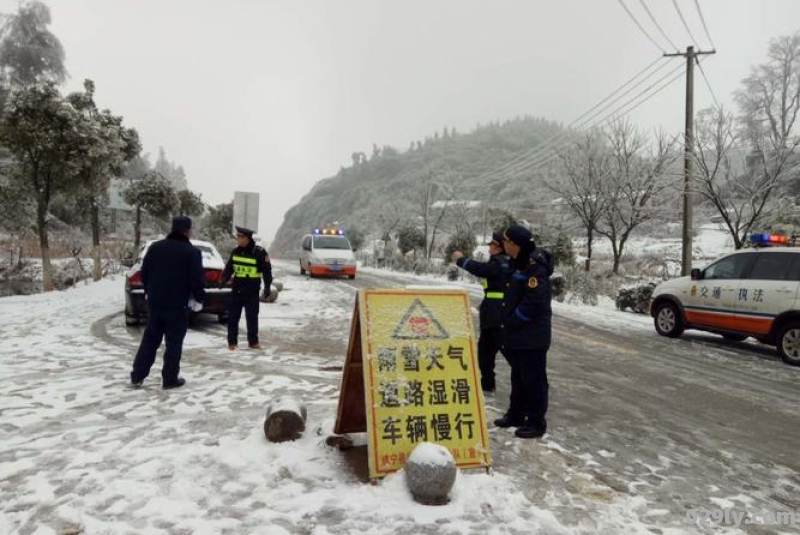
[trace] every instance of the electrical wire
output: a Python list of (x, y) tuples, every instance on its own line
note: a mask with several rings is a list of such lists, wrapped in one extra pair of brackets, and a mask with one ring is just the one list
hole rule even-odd
[[(644, 73), (660, 62), (663, 62), (664, 57), (660, 56), (635, 74), (624, 83), (601, 100), (586, 112), (572, 121), (566, 128), (571, 128), (577, 123), (596, 110), (622, 90), (628, 86)], [(482, 174), (477, 178), (479, 179), (515, 166), (533, 155), (541, 149), (542, 144), (538, 144), (524, 153), (515, 157), (498, 168)], [(664, 67), (662, 65), (646, 76), (645, 80)], [(545, 143), (552, 142), (552, 138)], [(607, 105), (602, 108), (607, 108)]]
[(672, 0), (674, 6), (677, 11), (681, 21), (682, 21), (683, 25), (687, 32), (693, 44), (697, 44), (698, 42), (694, 37), (690, 29), (676, 0)]
[(677, 52), (678, 48), (672, 40), (668, 37), (666, 33), (661, 26), (657, 21), (647, 5), (646, 6), (645, 0), (638, 0), (647, 13), (653, 23), (657, 28), (670, 45), (671, 45)]
[(695, 0), (695, 5), (701, 21), (703, 28), (708, 39), (713, 49), (717, 49), (711, 37), (704, 17), (702, 11), (700, 7), (699, 0)]
[(710, 93), (716, 109), (720, 111), (720, 105), (713, 89), (700, 61), (695, 56), (695, 60), (707, 87)]
[[(683, 65), (679, 65), (658, 81), (641, 92), (632, 99), (628, 101), (618, 109), (604, 117), (596, 126), (624, 117), (654, 97), (682, 77), (684, 73), (679, 73), (662, 85), (650, 93), (659, 83), (671, 75)], [(505, 180), (517, 178), (524, 175), (533, 170), (539, 168), (550, 161), (558, 155), (555, 153), (551, 153), (519, 169), (511, 176), (498, 177), (498, 178), (484, 182), (484, 185), (489, 185), (501, 182)]]
[[(520, 166), (524, 166), (532, 160), (538, 159), (541, 155), (574, 133), (574, 130), (581, 130), (595, 118), (606, 111), (669, 64), (671, 59), (662, 57), (657, 60), (666, 59), (659, 67), (649, 73), (632, 86), (602, 107), (598, 109), (599, 105), (607, 101), (613, 94), (606, 98), (587, 112), (572, 122), (560, 133), (535, 147), (523, 155), (502, 166), (487, 173), (482, 174), (479, 178), (487, 176), (491, 177), (508, 170), (512, 171)], [(631, 79), (615, 91), (616, 93), (625, 86), (630, 84)]]
[(618, 2), (623, 8), (636, 25), (641, 31), (662, 53), (666, 53), (666, 50), (656, 42), (656, 40), (646, 31), (626, 5), (623, 0), (618, 0)]
[[(661, 77), (652, 84), (629, 99), (595, 123), (586, 129), (602, 125), (610, 121), (615, 118), (622, 117), (626, 115), (664, 89), (680, 77), (682, 73), (680, 73), (658, 89), (648, 97), (640, 101), (641, 97), (648, 94), (662, 82), (674, 74), (684, 66), (682, 62), (665, 75)], [(535, 157), (531, 158), (526, 162), (516, 166), (512, 169), (508, 170), (511, 176), (516, 176), (533, 168), (540, 167), (542, 163), (550, 160), (558, 154), (551, 150), (553, 147), (549, 147), (542, 151)], [(494, 183), (499, 180), (490, 180), (485, 183)], [(563, 133), (558, 137), (565, 137)], [(575, 132), (569, 132), (568, 135)]]

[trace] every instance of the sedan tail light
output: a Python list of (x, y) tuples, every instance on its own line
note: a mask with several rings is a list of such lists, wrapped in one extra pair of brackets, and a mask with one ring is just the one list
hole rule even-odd
[(131, 287), (141, 287), (142, 285), (141, 273), (140, 271), (136, 271), (135, 273), (128, 278), (128, 281)]
[(221, 281), (222, 274), (222, 270), (205, 270), (205, 279), (207, 283), (211, 283), (216, 284)]

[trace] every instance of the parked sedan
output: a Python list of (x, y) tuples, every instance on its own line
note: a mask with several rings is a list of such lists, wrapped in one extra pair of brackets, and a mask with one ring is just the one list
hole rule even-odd
[[(192, 245), (199, 249), (202, 255), (202, 261), (205, 277), (205, 286), (206, 296), (201, 313), (216, 314), (219, 322), (223, 323), (227, 322), (227, 316), (231, 295), (231, 285), (222, 286), (220, 282), (225, 264), (224, 260), (213, 244), (203, 241), (191, 240)], [(147, 313), (146, 299), (141, 277), (141, 268), (144, 257), (153, 240), (146, 243), (140, 250), (136, 260), (126, 275), (125, 282), (125, 319), (126, 325), (131, 326), (139, 325), (146, 319)]]

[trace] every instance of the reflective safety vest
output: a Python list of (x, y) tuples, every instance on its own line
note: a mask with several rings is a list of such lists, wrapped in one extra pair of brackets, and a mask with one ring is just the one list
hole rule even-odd
[(257, 265), (257, 259), (255, 258), (233, 255), (232, 260), (234, 273), (234, 277), (238, 278), (253, 279), (259, 279), (262, 275), (258, 272)]
[(504, 292), (500, 291), (487, 291), (488, 285), (488, 279), (481, 279), (481, 285), (484, 290), (484, 295), (486, 299), (493, 299), (502, 300), (504, 297)]

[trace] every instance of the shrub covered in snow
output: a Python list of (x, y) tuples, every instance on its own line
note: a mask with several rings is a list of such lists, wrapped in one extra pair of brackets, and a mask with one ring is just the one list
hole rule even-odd
[(649, 303), (656, 283), (652, 282), (647, 282), (631, 286), (620, 288), (615, 301), (617, 309), (622, 311), (629, 309), (637, 313), (644, 314), (649, 313)]

